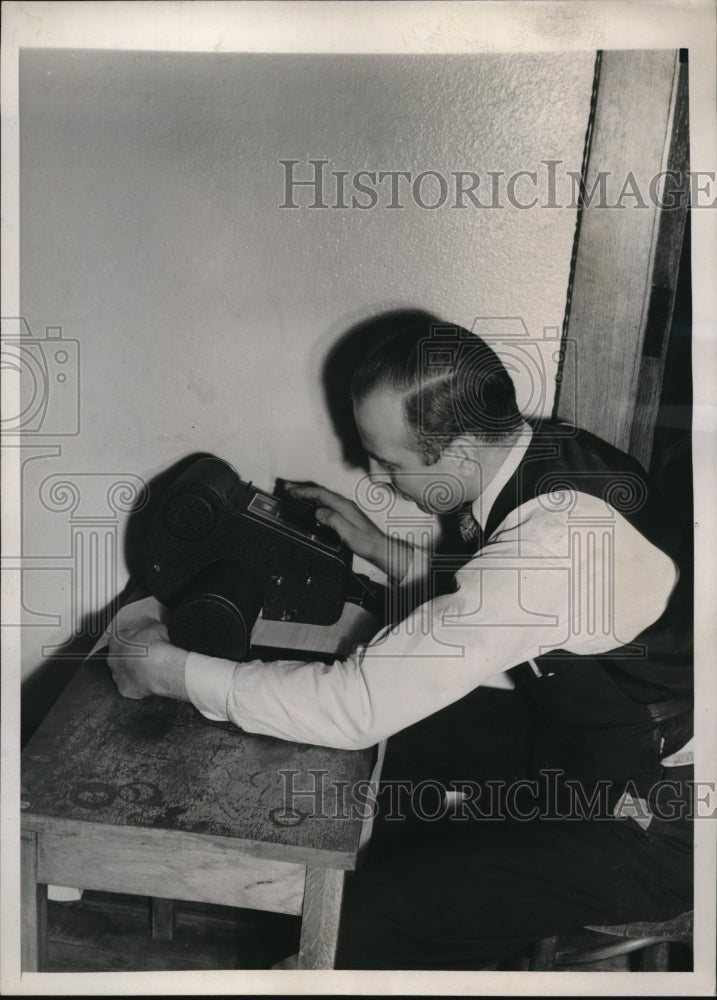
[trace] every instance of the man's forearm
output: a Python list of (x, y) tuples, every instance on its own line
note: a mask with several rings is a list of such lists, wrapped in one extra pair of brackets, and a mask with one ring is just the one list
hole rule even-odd
[(373, 561), (393, 582), (399, 582), (406, 576), (413, 562), (414, 552), (413, 546), (403, 540), (386, 536)]
[(185, 681), (185, 666), (188, 655), (186, 651), (165, 642), (161, 642), (149, 647), (150, 668), (147, 675), (148, 685), (152, 694), (184, 701), (190, 701), (187, 691)]

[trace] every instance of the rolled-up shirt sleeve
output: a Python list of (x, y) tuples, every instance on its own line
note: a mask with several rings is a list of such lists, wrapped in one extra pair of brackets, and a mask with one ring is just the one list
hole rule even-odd
[[(493, 675), (558, 648), (592, 656), (630, 641), (662, 613), (675, 581), (673, 562), (616, 513), (611, 546), (594, 545), (587, 528), (570, 528), (563, 519), (534, 502), (511, 514), (474, 558), (456, 575), (458, 590), (421, 605), (397, 625), (380, 632), (371, 643), (344, 660), (329, 664), (288, 661), (236, 663), (191, 653), (186, 664), (186, 688), (192, 702), (207, 718), (228, 720), (247, 731), (295, 741), (351, 749), (370, 746), (459, 699)], [(585, 521), (598, 500), (579, 494)], [(576, 600), (582, 601), (583, 614), (576, 616)]]

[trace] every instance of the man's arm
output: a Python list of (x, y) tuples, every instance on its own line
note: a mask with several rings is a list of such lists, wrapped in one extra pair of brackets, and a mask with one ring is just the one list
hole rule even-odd
[(114, 621), (115, 626), (108, 638), (109, 647), (107, 661), (120, 694), (125, 698), (140, 699), (154, 695), (185, 701), (190, 701), (185, 682), (185, 670), (188, 652), (170, 644), (167, 629), (162, 620), (163, 610), (155, 598), (151, 597), (128, 605), (119, 612)]
[[(588, 545), (570, 547), (567, 525), (555, 514), (532, 502), (513, 514), (495, 532), (490, 542), (457, 575), (459, 591), (428, 602), (352, 657), (331, 665), (285, 661), (237, 663), (190, 653), (185, 662), (186, 695), (209, 718), (229, 720), (245, 730), (297, 741), (352, 749), (369, 746), (461, 698), (489, 676), (558, 648), (594, 655), (631, 641), (662, 613), (676, 579), (671, 560), (646, 540), (619, 515), (615, 516), (615, 559), (606, 564), (600, 551), (576, 563), (573, 551), (591, 552)], [(609, 579), (615, 613), (608, 633), (596, 632), (588, 615), (574, 616), (576, 594), (595, 593), (595, 579)], [(593, 505), (604, 503), (581, 494), (579, 501), (588, 521)], [(149, 685), (156, 694), (160, 680)]]

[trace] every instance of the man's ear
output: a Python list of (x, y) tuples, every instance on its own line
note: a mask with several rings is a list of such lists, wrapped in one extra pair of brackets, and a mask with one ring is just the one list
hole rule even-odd
[(462, 434), (452, 440), (443, 450), (443, 455), (454, 462), (459, 475), (466, 478), (474, 478), (480, 465), (478, 444), (474, 436), (467, 434)]

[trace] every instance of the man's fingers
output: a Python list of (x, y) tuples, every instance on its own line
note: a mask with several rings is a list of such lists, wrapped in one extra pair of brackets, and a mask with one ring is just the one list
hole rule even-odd
[(283, 487), (285, 491), (291, 491), (298, 489), (317, 486), (317, 484), (312, 481), (297, 481), (283, 480)]
[(113, 676), (118, 692), (123, 698), (134, 700), (141, 700), (147, 696), (130, 682), (128, 682), (122, 677), (115, 677)]
[(135, 687), (127, 677), (120, 664), (116, 662), (108, 655), (107, 662), (114, 682), (120, 695), (126, 698), (139, 698), (140, 696), (136, 691)]
[[(133, 643), (133, 650), (128, 652), (127, 648), (123, 646), (123, 636), (110, 637), (108, 654), (106, 659), (111, 675), (121, 697), (138, 700), (146, 697), (149, 693), (143, 679), (142, 672), (146, 669), (147, 659), (137, 652), (137, 645)], [(148, 652), (149, 646), (145, 645), (144, 651)]]
[(298, 486), (290, 490), (291, 495), (316, 504), (316, 521), (333, 529), (355, 554), (365, 558), (377, 564), (376, 557), (385, 549), (385, 535), (361, 510), (354, 502), (322, 486), (313, 484)]
[(312, 502), (323, 507), (328, 508), (346, 517), (357, 513), (355, 505), (345, 497), (324, 487), (316, 485), (308, 485), (293, 488), (289, 491), (291, 496), (302, 500)]
[(352, 548), (355, 541), (356, 528), (344, 517), (336, 511), (329, 508), (321, 507), (316, 510), (316, 520), (320, 523), (329, 527), (335, 531), (340, 537), (345, 542)]
[(295, 498), (310, 501), (321, 501), (325, 498), (331, 497), (335, 497), (339, 498), (339, 495), (334, 493), (327, 488), (314, 483), (307, 483), (309, 484), (293, 485), (287, 488), (290, 495)]

